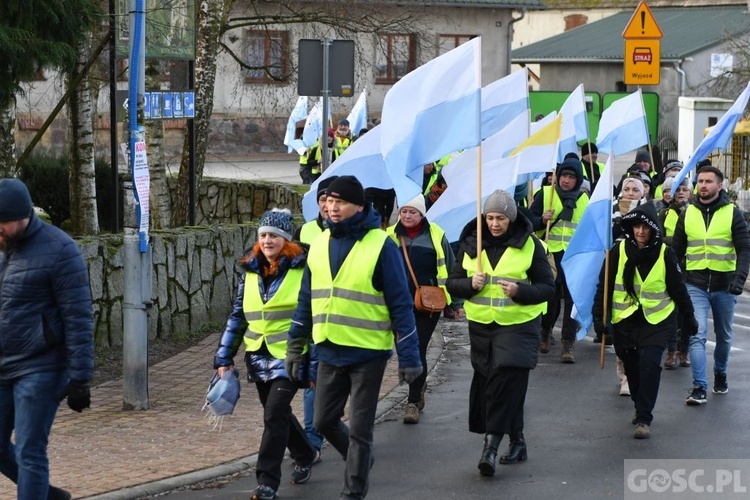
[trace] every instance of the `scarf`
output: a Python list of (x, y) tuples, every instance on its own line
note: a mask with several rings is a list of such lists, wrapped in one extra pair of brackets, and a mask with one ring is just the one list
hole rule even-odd
[(573, 212), (576, 207), (576, 203), (581, 193), (580, 188), (569, 191), (563, 191), (557, 184), (555, 187), (556, 192), (559, 197), (563, 207), (557, 219), (562, 220), (571, 221), (573, 216)]

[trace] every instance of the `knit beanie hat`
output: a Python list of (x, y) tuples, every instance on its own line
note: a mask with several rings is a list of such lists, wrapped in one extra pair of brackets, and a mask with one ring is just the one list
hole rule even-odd
[(336, 178), (328, 187), (326, 191), (329, 196), (346, 201), (359, 206), (365, 206), (366, 202), (364, 190), (362, 185), (356, 177), (349, 175), (344, 175)]
[(282, 237), (288, 241), (292, 241), (292, 233), (293, 231), (291, 211), (275, 208), (266, 212), (262, 215), (259, 223), (258, 234), (267, 233), (272, 233)]
[(592, 153), (598, 154), (598, 148), (596, 144), (587, 142), (581, 146), (581, 155), (582, 157)]
[(423, 217), (426, 212), (426, 206), (424, 196), (420, 194), (415, 197), (411, 200), (403, 205), (401, 207), (410, 207), (416, 209)]
[(0, 222), (8, 222), (21, 220), (31, 216), (33, 209), (33, 204), (27, 187), (21, 180), (13, 178), (0, 179)]
[(502, 190), (496, 190), (492, 193), (491, 193), (485, 202), (483, 213), (485, 214), (493, 212), (505, 215), (511, 222), (515, 222), (517, 215), (517, 209), (515, 201), (512, 195), (506, 191)]
[(629, 184), (634, 184), (642, 196), (645, 194), (645, 190), (644, 185), (641, 179), (637, 177), (628, 177), (623, 180), (622, 185), (622, 190)]
[(321, 195), (326, 194), (328, 186), (336, 179), (339, 177), (337, 176), (331, 176), (321, 180), (318, 184), (317, 189), (317, 198), (320, 198)]
[(647, 150), (638, 150), (634, 161), (635, 163), (642, 162), (647, 162), (650, 164), (652, 163), (651, 156)]

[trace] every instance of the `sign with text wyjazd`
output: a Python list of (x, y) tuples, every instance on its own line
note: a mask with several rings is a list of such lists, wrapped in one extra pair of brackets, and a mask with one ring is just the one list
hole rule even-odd
[(628, 85), (658, 85), (660, 81), (660, 40), (663, 34), (653, 15), (645, 2), (640, 2), (622, 35), (625, 41), (624, 60), (624, 83)]

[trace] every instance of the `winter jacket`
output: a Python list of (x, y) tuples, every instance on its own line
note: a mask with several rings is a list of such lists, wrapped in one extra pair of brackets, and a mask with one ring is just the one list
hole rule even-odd
[[(422, 285), (438, 286), (436, 261), (437, 255), (430, 233), (430, 224), (427, 219), (423, 219), (422, 227), (414, 238), (410, 238), (400, 221), (393, 228), (395, 236), (398, 241), (399, 251), (403, 257), (403, 252), (399, 238), (404, 237), (410, 262), (418, 283)], [(445, 258), (446, 269), (450, 271), (453, 267), (455, 262), (455, 256), (444, 234), (441, 244)], [(416, 289), (407, 268), (407, 281), (409, 288), (409, 293), (414, 296)], [(451, 298), (450, 305), (455, 311), (463, 306), (463, 300)]]
[[(409, 293), (405, 269), (400, 251), (394, 242), (388, 238), (382, 248), (373, 275), (362, 279), (370, 279), (373, 287), (382, 292), (390, 314), (395, 334), (395, 341), (399, 364), (401, 368), (421, 366), (413, 309), (413, 298)], [(361, 240), (369, 231), (380, 231), (380, 215), (368, 204), (364, 210), (345, 220), (335, 223), (328, 219), (331, 235), (328, 241), (331, 274), (334, 279), (349, 252), (357, 241)], [(316, 345), (318, 359), (330, 365), (341, 367), (389, 358), (392, 352), (339, 345), (327, 340)], [(303, 276), (298, 305), (293, 318), (289, 334), (289, 341), (299, 338), (310, 339), (312, 334), (311, 283), (310, 267), (306, 266)]]
[[(244, 272), (240, 278), (237, 292), (232, 311), (229, 316), (214, 359), (214, 368), (235, 364), (233, 359), (243, 341), (244, 335), (248, 327), (243, 306), (246, 273), (254, 273), (262, 276), (261, 265), (257, 255), (250, 249), (238, 265)], [(289, 378), (284, 366), (284, 359), (277, 359), (270, 354), (264, 345), (258, 352), (245, 352), (245, 360), (248, 372), (247, 376), (248, 382), (266, 382), (280, 378)], [(281, 285), (289, 269), (300, 269), (305, 266), (307, 255), (302, 246), (292, 258), (281, 256), (278, 263), (278, 270), (276, 274), (265, 279), (259, 277), (258, 282), (260, 294), (265, 303), (273, 297)], [(307, 380), (307, 366), (302, 366), (302, 373), (298, 374), (298, 379), (303, 382)]]
[(93, 310), (88, 276), (85, 261), (77, 243), (60, 229), (44, 222), (33, 213), (27, 228), (15, 247), (5, 252), (0, 252), (0, 379), (7, 380), (38, 372), (67, 371), (71, 380), (87, 382), (92, 378), (94, 363), (93, 332)]
[[(727, 291), (733, 283), (744, 285), (750, 266), (750, 235), (742, 212), (734, 206), (731, 233), (737, 257), (736, 268), (733, 272), (717, 272), (709, 269), (686, 271), (686, 282), (703, 290), (710, 291)], [(678, 220), (672, 240), (672, 248), (680, 261), (684, 258), (687, 250), (687, 239), (684, 222), (685, 218), (685, 211), (683, 211)], [(731, 203), (725, 191), (721, 190), (718, 198), (707, 205), (695, 200), (692, 204), (700, 210), (707, 228), (714, 213), (720, 208)]]
[[(665, 347), (670, 336), (677, 328), (677, 315), (693, 316), (694, 309), (685, 285), (679, 262), (672, 249), (667, 247), (664, 253), (666, 291), (677, 307), (666, 319), (654, 325), (647, 321), (640, 306), (632, 315), (612, 325), (615, 345), (624, 348), (651, 346), (660, 346)], [(609, 268), (608, 299), (609, 309), (607, 319), (611, 319), (612, 298), (620, 259), (628, 258), (620, 252), (621, 248), (617, 243), (610, 251)], [(597, 331), (603, 331), (603, 310), (605, 262), (602, 266), (592, 309), (593, 320)], [(648, 203), (635, 208), (630, 214), (637, 215), (642, 214), (652, 220), (656, 226), (660, 228), (660, 222), (652, 204)], [(646, 277), (654, 266), (658, 253), (656, 247), (654, 259), (646, 260), (636, 268), (641, 277)], [(626, 245), (634, 246), (631, 223), (623, 226), (623, 231), (630, 234), (630, 238), (626, 237)], [(661, 233), (657, 236), (652, 236), (654, 245), (660, 246), (663, 242)]]
[[(539, 318), (528, 322), (514, 325), (502, 326), (495, 323), (485, 324), (469, 321), (469, 329), (472, 345), (472, 364), (476, 370), (487, 375), (493, 368), (502, 367), (535, 368), (538, 356), (540, 321)], [(532, 264), (527, 272), (530, 283), (519, 283), (518, 293), (512, 300), (518, 304), (527, 305), (544, 303), (552, 299), (555, 292), (554, 281), (543, 245), (532, 233), (532, 223), (519, 211), (516, 221), (510, 224), (506, 238), (501, 237), (499, 241), (482, 236), (482, 248), (494, 268), (507, 248), (522, 248), (529, 237), (534, 238), (535, 244)], [(447, 279), (447, 287), (450, 294), (458, 298), (469, 299), (478, 292), (471, 287), (471, 277), (467, 277), (467, 272), (462, 263), (465, 254), (474, 259), (477, 255), (476, 219), (464, 226), (459, 240), (460, 244), (455, 263)], [(489, 235), (489, 229), (483, 221), (483, 235)]]

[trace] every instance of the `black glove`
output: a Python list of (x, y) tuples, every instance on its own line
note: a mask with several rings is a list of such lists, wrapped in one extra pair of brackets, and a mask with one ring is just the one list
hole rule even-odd
[(694, 316), (690, 315), (692, 316), (685, 318), (681, 330), (681, 334), (683, 338), (687, 338), (696, 335), (698, 332), (699, 326), (697, 321)]
[(727, 290), (729, 294), (736, 295), (741, 295), (743, 291), (744, 282), (743, 282), (739, 279), (735, 277), (729, 286), (728, 290)]
[(298, 338), (288, 341), (287, 345), (285, 363), (285, 369), (290, 380), (294, 382), (298, 380), (300, 369), (302, 365), (304, 357), (303, 354), (304, 348), (307, 344), (306, 339), (301, 338)]
[(67, 402), (70, 409), (79, 413), (81, 413), (83, 409), (90, 408), (90, 404), (91, 400), (89, 383), (81, 381), (71, 380), (66, 387), (64, 392), (60, 400), (62, 401), (67, 395)]

